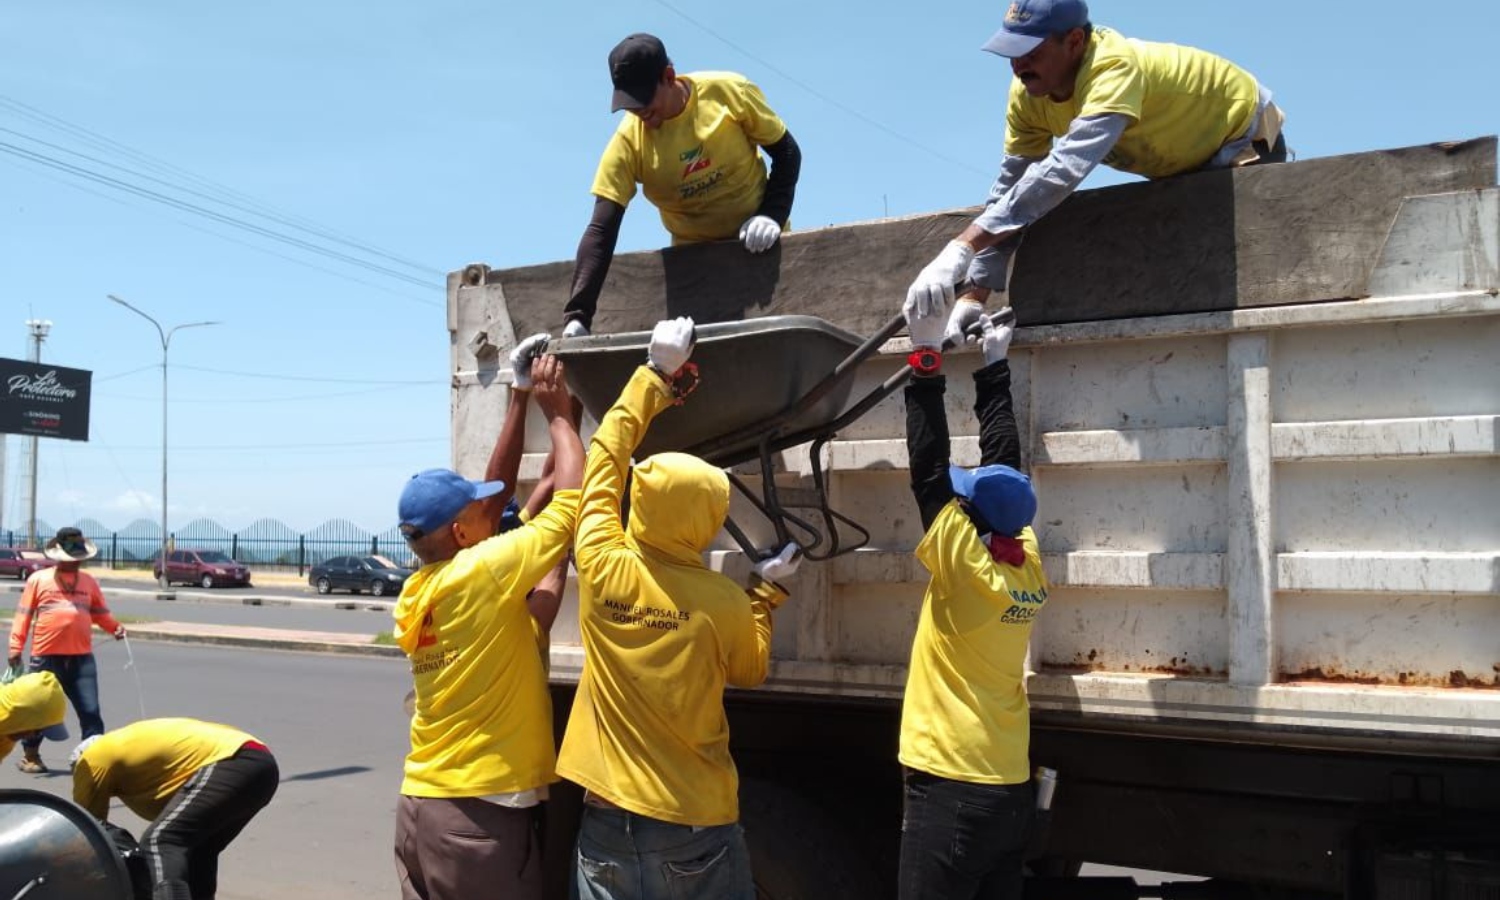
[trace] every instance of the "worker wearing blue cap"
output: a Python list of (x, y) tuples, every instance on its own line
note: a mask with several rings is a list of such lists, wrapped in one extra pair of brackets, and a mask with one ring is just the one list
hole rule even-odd
[(973, 469), (951, 466), (941, 351), (948, 311), (940, 305), (907, 313), (908, 327), (925, 365), (918, 366), (905, 391), (910, 477), (925, 532), (915, 554), (930, 574), (912, 650), (902, 712), (899, 759), (904, 768), (904, 806), (898, 893), (900, 900), (941, 897), (947, 900), (1021, 898), (1023, 855), (1032, 825), (1034, 802), (1029, 760), (1029, 714), (1024, 681), (1024, 663), (1033, 622), (1047, 600), (1048, 588), (1032, 523), (1038, 502), (1029, 478), (1021, 472), (1020, 444), (1012, 403), (1007, 355), (1013, 329), (1007, 318), (982, 316), (979, 321), (985, 365), (974, 373), (982, 465)]
[(547, 420), (552, 443), (556, 491), (546, 509), (518, 529), (495, 535), (498, 513), (486, 502), (504, 494), (501, 481), (474, 482), (448, 469), (423, 470), (405, 484), (398, 503), (400, 530), (424, 565), (407, 580), (394, 611), (396, 641), (409, 658), (414, 682), (410, 742), (397, 809), (395, 856), (402, 900), (449, 900), (486, 896), (541, 899), (541, 803), (556, 775), (551, 707), (543, 659), (537, 651), (538, 627), (525, 602), (529, 590), (564, 559), (574, 538), (584, 458), (559, 360), (545, 355), (531, 367), (531, 393)]
[(1007, 131), (1002, 166), (979, 216), (918, 275), (907, 292), (910, 303), (941, 301), (952, 307), (946, 337), (957, 342), (982, 313), (989, 293), (1006, 292), (1013, 255), (1024, 230), (1066, 199), (1098, 164), (1153, 179), (1201, 170), (1286, 160), (1288, 151), (1281, 131), (1283, 116), (1268, 91), (1249, 73), (1221, 57), (1191, 47), (1129, 39), (1108, 28), (1093, 26), (1084, 0), (1013, 0), (999, 29), (981, 49), (1009, 59), (1013, 75), (1007, 106)]

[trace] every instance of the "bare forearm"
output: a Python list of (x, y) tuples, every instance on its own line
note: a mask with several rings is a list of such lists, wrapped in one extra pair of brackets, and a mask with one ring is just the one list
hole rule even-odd
[(558, 490), (576, 489), (581, 486), (584, 462), (584, 450), (576, 428), (567, 414), (556, 414), (549, 420), (549, 432), (552, 441), (553, 473), (553, 489)]

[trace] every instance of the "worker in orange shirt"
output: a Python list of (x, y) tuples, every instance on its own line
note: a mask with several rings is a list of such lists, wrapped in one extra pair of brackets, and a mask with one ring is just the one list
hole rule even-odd
[[(125, 637), (125, 628), (112, 617), (96, 579), (81, 570), (80, 563), (97, 555), (97, 547), (75, 527), (64, 527), (44, 546), (44, 554), (58, 565), (34, 573), (27, 581), (12, 626), (7, 663), (13, 668), (19, 668), (29, 634), (31, 641), (30, 672), (53, 672), (79, 719), (82, 740), (104, 733), (98, 698), (97, 669), (92, 650), (91, 628), (95, 624), (118, 640)], [(49, 771), (40, 756), (41, 735), (31, 735), (22, 740), (23, 757), (17, 764), (22, 773), (43, 774)]]

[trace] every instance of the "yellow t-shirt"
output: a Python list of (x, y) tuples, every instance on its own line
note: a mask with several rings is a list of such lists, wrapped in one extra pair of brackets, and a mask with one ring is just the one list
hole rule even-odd
[(1119, 113), (1133, 120), (1103, 162), (1115, 169), (1154, 178), (1189, 172), (1205, 165), (1223, 145), (1243, 135), (1249, 128), (1258, 108), (1259, 88), (1252, 75), (1221, 57), (1190, 47), (1128, 39), (1108, 28), (1096, 28), (1084, 57), (1071, 99), (1060, 103), (1049, 98), (1029, 96), (1019, 79), (1013, 79), (1008, 101), (1006, 154), (1032, 158), (1047, 156), (1054, 138), (1063, 136), (1074, 118)]
[(766, 678), (771, 637), (771, 610), (786, 596), (776, 586), (762, 582), (752, 592), (704, 566), (702, 552), (721, 526), (729, 504), (729, 484), (722, 470), (682, 453), (658, 453), (634, 467), (629, 532), (620, 525), (620, 498), (630, 457), (651, 419), (673, 401), (658, 375), (642, 365), (596, 431), (587, 458), (575, 558), (580, 588), (580, 627), (586, 660), (558, 760), (558, 774), (631, 812), (680, 825), (713, 826), (738, 821), (737, 772), (729, 751), (729, 728), (723, 705), (724, 686), (754, 687)]
[(116, 797), (141, 818), (152, 821), (161, 813), (170, 799), (200, 768), (233, 756), (245, 743), (257, 740), (253, 736), (233, 727), (186, 718), (145, 719), (106, 733), (85, 748), (73, 770), (73, 801), (101, 820), (107, 817), (110, 797)]
[(994, 562), (967, 515), (955, 499), (941, 511), (915, 552), (931, 575), (914, 640), (902, 714), (899, 759), (905, 766), (944, 778), (980, 784), (1019, 784), (1029, 779), (1029, 720), (1023, 665), (1034, 618), (1047, 600), (1048, 588), (1035, 535), (1029, 526), (1021, 531), (1026, 560), (1019, 568)]
[(647, 128), (636, 115), (626, 113), (602, 155), (591, 190), (595, 196), (626, 206), (640, 184), (645, 197), (658, 208), (662, 223), (677, 244), (735, 238), (742, 223), (756, 213), (763, 198), (768, 174), (758, 147), (777, 143), (788, 131), (756, 85), (740, 75), (724, 72), (703, 72), (682, 76), (691, 89), (685, 110), (656, 129)]
[(552, 716), (539, 630), (526, 605), (526, 593), (564, 557), (572, 538), (580, 498), (577, 489), (557, 491), (548, 505), (532, 522), (458, 552), (452, 559), (424, 566), (407, 579), (395, 610), (395, 638), (411, 661), (416, 697), (411, 726), (411, 751), (407, 757), (401, 792), (406, 796), (443, 798), (476, 797), (532, 790), (556, 780)]

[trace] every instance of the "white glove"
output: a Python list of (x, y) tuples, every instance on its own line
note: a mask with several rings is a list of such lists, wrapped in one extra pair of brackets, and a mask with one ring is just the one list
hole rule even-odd
[[(1003, 316), (998, 313), (994, 315), (981, 315), (980, 320), (982, 331), (980, 342), (986, 366), (1005, 359), (1014, 333), (1013, 316)], [(1005, 320), (997, 324), (996, 320)]]
[(581, 320), (576, 319), (569, 319), (565, 324), (562, 337), (566, 338), (586, 337), (590, 335), (590, 330)]
[(921, 271), (908, 289), (907, 305), (914, 308), (919, 315), (931, 315), (940, 303), (943, 311), (954, 301), (955, 285), (965, 278), (975, 255), (974, 249), (964, 242), (956, 240), (949, 242), (935, 259)]
[(748, 252), (758, 254), (769, 249), (781, 237), (781, 227), (771, 218), (761, 215), (756, 215), (747, 220), (740, 228), (739, 238)]
[(944, 333), (946, 308), (939, 299), (938, 307), (927, 312), (920, 312), (918, 308), (924, 305), (931, 307), (931, 303), (920, 303), (910, 295), (903, 305), (902, 313), (906, 320), (911, 341), (914, 347), (924, 347), (937, 350), (941, 348)]
[(695, 338), (693, 321), (689, 316), (659, 321), (653, 330), (648, 352), (648, 358), (650, 365), (668, 376), (673, 376), (687, 361), (691, 353)]
[(512, 369), (513, 377), (512, 382), (514, 389), (526, 391), (532, 388), (531, 369), (533, 361), (544, 352), (550, 338), (547, 333), (543, 332), (532, 335), (521, 342), (511, 351), (508, 358)]
[(972, 343), (975, 339), (966, 334), (969, 327), (979, 322), (983, 316), (984, 304), (972, 299), (961, 299), (953, 307), (942, 338), (946, 341), (951, 341), (957, 347), (962, 347), (967, 343)]
[(758, 562), (752, 568), (752, 572), (763, 581), (778, 582), (795, 574), (802, 559), (800, 547), (793, 541), (787, 544), (778, 554)]

